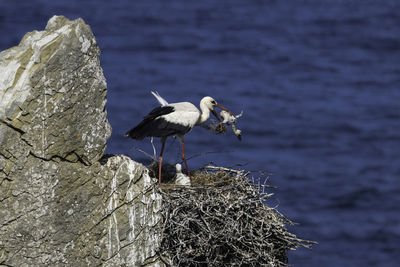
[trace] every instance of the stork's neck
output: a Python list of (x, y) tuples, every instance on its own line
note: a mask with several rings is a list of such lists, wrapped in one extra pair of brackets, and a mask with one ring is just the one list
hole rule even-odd
[(199, 119), (197, 124), (201, 124), (205, 122), (209, 119), (210, 115), (210, 110), (202, 100), (200, 103), (201, 115)]

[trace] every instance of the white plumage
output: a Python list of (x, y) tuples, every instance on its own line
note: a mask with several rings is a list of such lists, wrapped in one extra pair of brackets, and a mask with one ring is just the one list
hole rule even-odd
[(168, 102), (163, 98), (159, 95), (157, 91), (155, 92), (151, 91), (151, 92), (153, 95), (158, 101), (161, 105), (162, 106), (168, 105)]
[(162, 107), (165, 106), (170, 106), (174, 108), (174, 112), (165, 115), (159, 116), (162, 118), (170, 122), (175, 123), (179, 123), (186, 126), (193, 127), (197, 123), (199, 119), (201, 114), (199, 110), (196, 106), (189, 102), (182, 102), (169, 104), (165, 99), (161, 97), (157, 91), (155, 92), (151, 91), (152, 95), (155, 97)]
[(192, 104), (188, 102), (181, 102), (179, 103), (175, 103), (166, 105), (166, 106), (170, 106), (174, 108), (174, 112), (168, 113), (170, 114), (162, 115), (161, 117), (169, 122), (183, 125), (187, 127), (193, 128), (197, 123), (199, 120), (201, 114), (199, 110)]
[(191, 182), (190, 177), (182, 173), (182, 168), (181, 164), (176, 164), (176, 169), (175, 184), (185, 186), (190, 186), (191, 184)]
[(146, 137), (161, 137), (162, 145), (159, 158), (159, 183), (161, 183), (161, 178), (162, 156), (167, 137), (172, 136), (177, 136), (180, 138), (182, 146), (182, 156), (188, 176), (191, 177), (187, 164), (184, 149), (184, 135), (196, 125), (199, 125), (207, 121), (210, 115), (210, 111), (221, 121), (214, 109), (214, 107), (218, 107), (230, 113), (227, 109), (220, 105), (212, 98), (208, 96), (204, 97), (200, 102), (201, 113), (196, 106), (189, 102), (169, 103), (156, 92), (151, 92), (161, 105), (161, 106), (154, 109), (135, 127), (128, 131), (125, 136), (140, 140)]

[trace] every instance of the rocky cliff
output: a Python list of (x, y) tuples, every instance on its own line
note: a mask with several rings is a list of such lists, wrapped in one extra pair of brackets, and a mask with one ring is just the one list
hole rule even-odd
[(26, 34), (19, 45), (0, 53), (0, 265), (11, 266), (138, 266), (163, 265), (156, 255), (160, 238), (159, 233), (161, 196), (154, 190), (154, 183), (145, 167), (124, 156), (104, 156), (106, 142), (112, 131), (106, 117), (106, 83), (99, 61), (99, 49), (89, 26), (80, 19), (71, 21), (61, 16), (54, 16), (49, 21), (44, 31), (34, 31)]

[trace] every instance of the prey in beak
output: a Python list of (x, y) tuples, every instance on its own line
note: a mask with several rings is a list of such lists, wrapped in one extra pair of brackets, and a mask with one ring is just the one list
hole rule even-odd
[[(215, 106), (227, 112), (232, 116), (234, 116), (234, 114), (227, 109), (221, 105), (219, 104), (215, 104)], [(215, 110), (216, 109), (212, 109), (211, 111), (216, 118), (217, 118), (219, 122), (222, 122), (222, 120), (218, 115)]]

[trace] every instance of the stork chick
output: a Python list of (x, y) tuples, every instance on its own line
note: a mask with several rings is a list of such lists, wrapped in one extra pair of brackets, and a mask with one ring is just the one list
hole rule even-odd
[(182, 168), (181, 164), (177, 163), (175, 167), (176, 167), (176, 171), (175, 182), (176, 185), (189, 186), (191, 186), (191, 181), (190, 177), (182, 173)]

